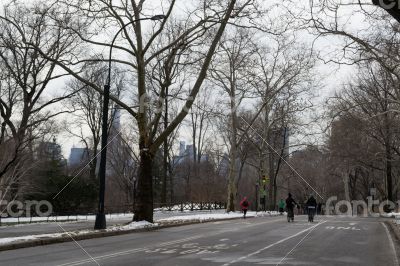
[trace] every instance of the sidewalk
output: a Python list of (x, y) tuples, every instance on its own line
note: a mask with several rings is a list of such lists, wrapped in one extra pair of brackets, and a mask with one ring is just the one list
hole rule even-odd
[[(0, 227), (0, 251), (5, 250), (57, 243), (101, 237), (131, 233), (137, 231), (142, 231), (155, 230), (161, 228), (198, 223), (210, 221), (235, 219), (242, 218), (242, 213), (238, 212), (228, 214), (222, 209), (217, 211), (204, 211), (182, 212), (154, 212), (154, 224), (146, 222), (132, 222), (132, 214), (128, 215), (111, 215), (111, 219), (107, 220), (107, 229), (103, 230), (93, 230), (94, 220), (71, 222), (60, 222), (6, 226)], [(248, 212), (247, 217), (279, 216), (279, 214), (275, 212)], [(117, 220), (112, 218), (118, 217)]]

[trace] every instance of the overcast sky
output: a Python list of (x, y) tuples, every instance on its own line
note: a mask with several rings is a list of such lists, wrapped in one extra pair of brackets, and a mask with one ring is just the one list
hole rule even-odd
[[(318, 70), (321, 75), (323, 87), (317, 91), (318, 98), (314, 100), (315, 104), (319, 106), (319, 110), (322, 110), (324, 105), (324, 99), (333, 94), (334, 91), (340, 89), (341, 85), (354, 75), (354, 67), (343, 67), (332, 64), (325, 65), (321, 60), (318, 64)], [(58, 141), (62, 144), (64, 157), (68, 158), (70, 150), (73, 145), (77, 146), (81, 146), (78, 139), (64, 133), (58, 136)], [(46, 91), (50, 96), (60, 94), (65, 86), (66, 79), (61, 79), (50, 84), (51, 90)], [(355, 15), (353, 13), (349, 27), (353, 27), (355, 29), (363, 28), (365, 23), (361, 16)], [(328, 40), (320, 40), (315, 47), (323, 52), (333, 48), (332, 39)], [(190, 132), (183, 130), (180, 137), (188, 143), (190, 143)], [(348, 7), (347, 9), (350, 13), (359, 7)], [(313, 40), (313, 36), (308, 36), (304, 33), (304, 38), (309, 38), (309, 40)], [(65, 115), (58, 118), (60, 122), (66, 119)], [(146, 11), (150, 13), (159, 12), (151, 9)], [(123, 116), (122, 121), (128, 118)], [(298, 1), (300, 2), (306, 3), (309, 1)], [(0, 0), (3, 4), (5, 0)], [(32, 1), (26, 0), (27, 3)], [(182, 9), (184, 7), (178, 7)]]

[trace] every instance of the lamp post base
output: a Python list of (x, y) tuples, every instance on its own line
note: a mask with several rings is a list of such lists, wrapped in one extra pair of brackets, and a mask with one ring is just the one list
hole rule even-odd
[(94, 228), (95, 230), (106, 229), (106, 218), (104, 213), (100, 213), (96, 215), (95, 225)]

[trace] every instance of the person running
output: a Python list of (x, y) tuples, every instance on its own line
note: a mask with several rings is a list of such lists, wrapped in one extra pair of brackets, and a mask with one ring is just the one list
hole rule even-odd
[(292, 221), (293, 223), (294, 219), (294, 208), (297, 204), (295, 200), (292, 197), (291, 192), (290, 194), (289, 192), (288, 197), (286, 200), (286, 207), (288, 212), (287, 216), (288, 222)]
[(317, 206), (317, 204), (316, 200), (312, 194), (311, 194), (309, 198), (306, 203), (308, 210), (308, 220), (309, 222), (313, 222), (314, 217)]
[(243, 218), (244, 217), (245, 220), (246, 216), (247, 210), (249, 206), (249, 201), (248, 203), (247, 197), (244, 197), (240, 203), (240, 205), (244, 214)]
[(285, 203), (284, 199), (281, 198), (278, 204), (278, 208), (281, 216), (282, 214), (283, 216), (283, 214), (285, 207)]

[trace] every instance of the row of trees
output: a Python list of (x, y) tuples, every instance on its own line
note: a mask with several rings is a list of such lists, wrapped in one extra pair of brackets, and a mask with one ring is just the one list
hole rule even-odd
[[(27, 3), (15, 1), (5, 4), (0, 15), (0, 180), (1, 190), (11, 198), (21, 195), (22, 180), (34, 180), (28, 173), (40, 164), (36, 152), (41, 141), (62, 131), (79, 139), (90, 152), (86, 177), (76, 176), (89, 184), (96, 184), (97, 156), (100, 150), (102, 97), (107, 70), (108, 54), (114, 34), (122, 28), (113, 48), (109, 129), (110, 133), (109, 168), (117, 184), (116, 190), (127, 191), (127, 201), (134, 204), (134, 220), (153, 220), (153, 208), (155, 201), (163, 204), (177, 200), (219, 201), (222, 195), (227, 196), (228, 211), (234, 211), (239, 196), (260, 194), (252, 200), (259, 206), (259, 197), (266, 189), (269, 208), (275, 208), (278, 197), (290, 190), (303, 197), (314, 189), (324, 196), (343, 193), (346, 198), (365, 197), (371, 187), (376, 187), (384, 198), (395, 199), (398, 189), (398, 156), (397, 119), (399, 98), (398, 87), (398, 24), (373, 7), (357, 3), (352, 9), (338, 1), (311, 2), (307, 5), (298, 2), (270, 3), (254, 0), (221, 0), (188, 1), (170, 0), (157, 6), (153, 1), (123, 1), (93, 0), (89, 2), (52, 0)], [(323, 79), (316, 70), (318, 59), (335, 64), (357, 65), (358, 75), (343, 85), (335, 96), (329, 99), (325, 120), (331, 121), (326, 139), (311, 138), (316, 133), (314, 94)], [(176, 144), (182, 136), (194, 143), (188, 156), (178, 156)], [(367, 26), (347, 27), (354, 12), (365, 19)], [(326, 144), (321, 147), (311, 146), (295, 154), (290, 154), (310, 143), (310, 139)], [(142, 20), (158, 14), (166, 15), (162, 20)], [(268, 186), (259, 182), (264, 176), (270, 179)], [(323, 52), (317, 52), (314, 45), (324, 46)], [(306, 176), (312, 189), (298, 175)], [(122, 127), (114, 127), (116, 121), (121, 121)], [(65, 124), (59, 123), (60, 116), (65, 118)], [(392, 28), (383, 27), (382, 19)], [(315, 43), (309, 42), (313, 33)]]

